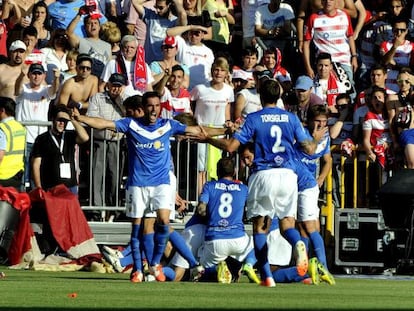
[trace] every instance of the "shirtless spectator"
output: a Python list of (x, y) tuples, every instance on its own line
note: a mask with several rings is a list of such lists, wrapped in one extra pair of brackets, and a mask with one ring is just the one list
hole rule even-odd
[(89, 55), (85, 54), (80, 54), (77, 59), (76, 63), (77, 75), (72, 78), (68, 79), (63, 85), (60, 93), (58, 99), (58, 104), (63, 104), (67, 106), (72, 106), (76, 107), (80, 110), (86, 111), (88, 107), (88, 102), (89, 98), (98, 92), (98, 78), (91, 74), (92, 63), (92, 59)]
[(17, 78), (22, 74), (22, 64), (24, 63), (26, 48), (26, 46), (24, 42), (20, 40), (16, 40), (10, 45), (9, 50), (9, 61), (6, 63), (0, 65), (0, 96), (12, 98), (14, 99), (15, 89), (15, 85)]

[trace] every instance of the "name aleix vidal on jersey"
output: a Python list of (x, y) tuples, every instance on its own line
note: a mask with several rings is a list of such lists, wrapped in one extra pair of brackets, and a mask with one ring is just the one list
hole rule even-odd
[(229, 184), (227, 185), (223, 183), (216, 183), (215, 185), (215, 189), (221, 190), (234, 191), (241, 191), (240, 188), (239, 184)]
[(289, 122), (289, 116), (287, 115), (281, 114), (283, 115), (275, 114), (263, 114), (265, 115), (261, 115), (262, 122)]

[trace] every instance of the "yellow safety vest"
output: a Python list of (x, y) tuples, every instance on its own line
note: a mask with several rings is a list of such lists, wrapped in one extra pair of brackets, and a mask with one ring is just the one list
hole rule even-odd
[(20, 171), (24, 171), (24, 155), (26, 140), (26, 131), (25, 127), (15, 120), (11, 119), (0, 123), (0, 129), (5, 133), (7, 141), (7, 145), (4, 157), (0, 165), (0, 180), (5, 180), (10, 178), (16, 175)]

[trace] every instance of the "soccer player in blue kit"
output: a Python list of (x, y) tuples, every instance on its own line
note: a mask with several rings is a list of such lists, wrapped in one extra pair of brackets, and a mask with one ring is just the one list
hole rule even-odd
[(220, 283), (231, 283), (232, 277), (225, 261), (228, 256), (232, 257), (242, 263), (252, 250), (253, 252), (253, 244), (252, 240), (245, 231), (243, 220), (244, 210), (248, 194), (248, 190), (247, 186), (233, 179), (235, 172), (235, 165), (233, 160), (227, 156), (218, 161), (217, 168), (218, 180), (208, 182), (204, 185), (197, 208), (197, 213), (206, 217), (206, 225), (205, 238), (200, 257), (200, 263), (205, 269), (205, 275), (213, 274), (217, 274), (217, 278)]
[[(262, 285), (273, 288), (275, 284), (267, 257), (267, 235), (270, 224), (270, 220), (277, 216), (280, 220), (280, 227), (284, 236), (294, 248), (297, 269), (299, 275), (305, 275), (308, 267), (308, 259), (305, 245), (301, 240), (300, 234), (295, 228), (295, 219), (297, 207), (297, 198), (298, 194), (297, 177), (293, 170), (295, 154), (293, 142), (297, 141), (306, 153), (311, 154), (315, 151), (318, 139), (313, 139), (304, 129), (297, 116), (276, 107), (276, 103), (280, 95), (280, 86), (276, 80), (270, 79), (262, 83), (259, 90), (263, 109), (248, 115), (242, 128), (229, 139), (215, 139), (205, 134), (204, 140), (216, 147), (231, 152), (235, 152), (241, 144), (245, 144), (252, 139), (255, 147), (254, 170), (249, 180), (249, 190), (246, 216), (253, 221), (253, 234), (255, 253), (258, 261), (257, 265), (260, 270)], [(315, 137), (321, 137), (327, 129), (318, 129), (314, 132)]]
[(129, 164), (126, 197), (126, 215), (132, 219), (131, 246), (134, 265), (130, 278), (131, 282), (140, 283), (143, 279), (139, 236), (141, 223), (144, 213), (149, 210), (156, 211), (157, 217), (154, 240), (154, 252), (151, 264), (151, 269), (156, 279), (162, 282), (166, 280), (160, 262), (169, 236), (169, 221), (171, 194), (171, 190), (169, 174), (171, 164), (170, 137), (174, 135), (196, 135), (200, 133), (200, 126), (187, 126), (174, 120), (158, 118), (160, 111), (160, 98), (156, 92), (148, 92), (143, 95), (142, 100), (144, 108), (144, 116), (140, 118), (128, 117), (115, 121), (81, 115), (75, 108), (73, 114), (76, 120), (96, 129), (110, 129), (126, 134), (127, 139)]
[[(313, 284), (319, 284), (320, 279), (332, 285), (335, 284), (334, 277), (328, 272), (324, 241), (319, 231), (320, 229), (319, 218), (320, 210), (318, 206), (319, 190), (332, 167), (332, 158), (330, 150), (330, 137), (328, 131), (319, 141), (314, 154), (310, 155), (304, 152), (299, 145), (295, 146), (298, 153), (298, 158), (305, 167), (297, 172), (298, 176), (298, 189), (299, 193), (298, 202), (298, 225), (302, 236), (302, 240), (307, 244), (311, 243), (317, 258), (311, 258), (309, 261), (309, 267), (308, 272), (312, 280)], [(305, 129), (309, 131), (309, 134), (313, 133), (315, 128), (327, 128), (329, 112), (325, 106), (318, 105), (311, 107), (308, 111), (308, 125)], [(323, 159), (318, 173), (318, 164), (321, 158)]]

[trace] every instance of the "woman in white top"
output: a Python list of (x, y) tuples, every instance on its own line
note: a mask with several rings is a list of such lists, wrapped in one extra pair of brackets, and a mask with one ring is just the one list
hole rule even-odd
[(41, 51), (44, 55), (47, 68), (47, 74), (46, 81), (50, 84), (53, 80), (53, 68), (58, 68), (62, 73), (68, 69), (66, 61), (66, 57), (69, 50), (71, 50), (68, 39), (65, 29), (56, 29), (53, 33), (47, 47), (41, 49)]

